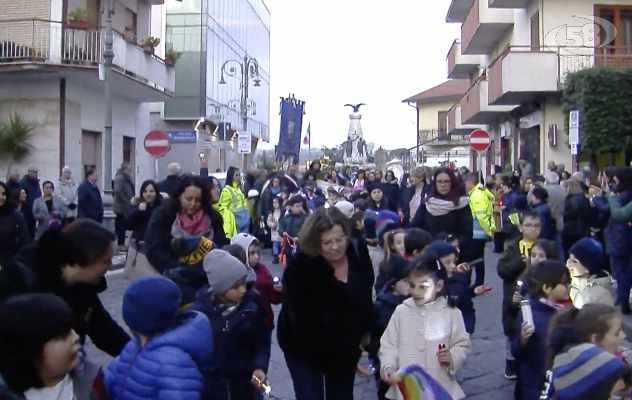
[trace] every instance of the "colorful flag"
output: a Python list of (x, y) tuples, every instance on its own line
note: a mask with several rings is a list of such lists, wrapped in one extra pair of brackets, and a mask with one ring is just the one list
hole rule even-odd
[(303, 141), (304, 146), (305, 145), (309, 145), (310, 144), (311, 136), (311, 121), (308, 125), (308, 127), (306, 135)]
[(411, 365), (402, 369), (398, 373), (400, 379), (398, 386), (405, 400), (453, 400), (453, 398), (437, 381), (424, 371), (422, 367), (418, 365)]

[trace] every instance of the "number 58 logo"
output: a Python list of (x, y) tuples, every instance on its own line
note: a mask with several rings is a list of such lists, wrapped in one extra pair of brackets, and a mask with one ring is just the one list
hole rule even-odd
[[(577, 54), (586, 54), (586, 49), (599, 48), (610, 45), (614, 40), (617, 34), (617, 29), (611, 22), (603, 18), (587, 15), (573, 15), (574, 18), (579, 18), (592, 21), (581, 26), (570, 26), (566, 24), (559, 26), (548, 32), (545, 36), (545, 44), (551, 51), (558, 52), (564, 52), (570, 55)], [(553, 46), (554, 42), (558, 46)], [(554, 49), (549, 47), (558, 47)]]

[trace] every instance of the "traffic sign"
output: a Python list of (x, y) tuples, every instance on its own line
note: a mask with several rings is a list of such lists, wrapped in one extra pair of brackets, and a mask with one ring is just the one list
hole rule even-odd
[(491, 139), (487, 131), (481, 130), (476, 130), (471, 133), (469, 138), (469, 142), (471, 149), (480, 152), (484, 152), (490, 147), (491, 143)]
[(170, 138), (165, 132), (156, 130), (148, 133), (144, 139), (144, 149), (148, 152), (150, 156), (158, 158), (163, 156), (170, 150), (171, 142)]

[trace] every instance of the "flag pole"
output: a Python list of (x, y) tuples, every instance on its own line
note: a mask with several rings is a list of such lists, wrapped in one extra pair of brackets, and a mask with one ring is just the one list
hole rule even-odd
[(311, 121), (308, 126), (308, 157), (311, 162)]

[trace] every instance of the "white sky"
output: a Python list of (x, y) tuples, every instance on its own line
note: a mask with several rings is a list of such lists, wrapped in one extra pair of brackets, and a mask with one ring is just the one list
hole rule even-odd
[(278, 143), (280, 97), (293, 93), (297, 99), (306, 101), (306, 114), (303, 120), (303, 135), (311, 121), (312, 147), (335, 146), (346, 140), (351, 109), (343, 104), (368, 103), (361, 108), (364, 139), (387, 149), (415, 146), (416, 117), (414, 109), (400, 102), (404, 99), (444, 82), (447, 78), (446, 56), (454, 39), (460, 36), (460, 25), (444, 23), (450, 0), (264, 0), (271, 13), (271, 65), (270, 144), (265, 148), (271, 148)]

